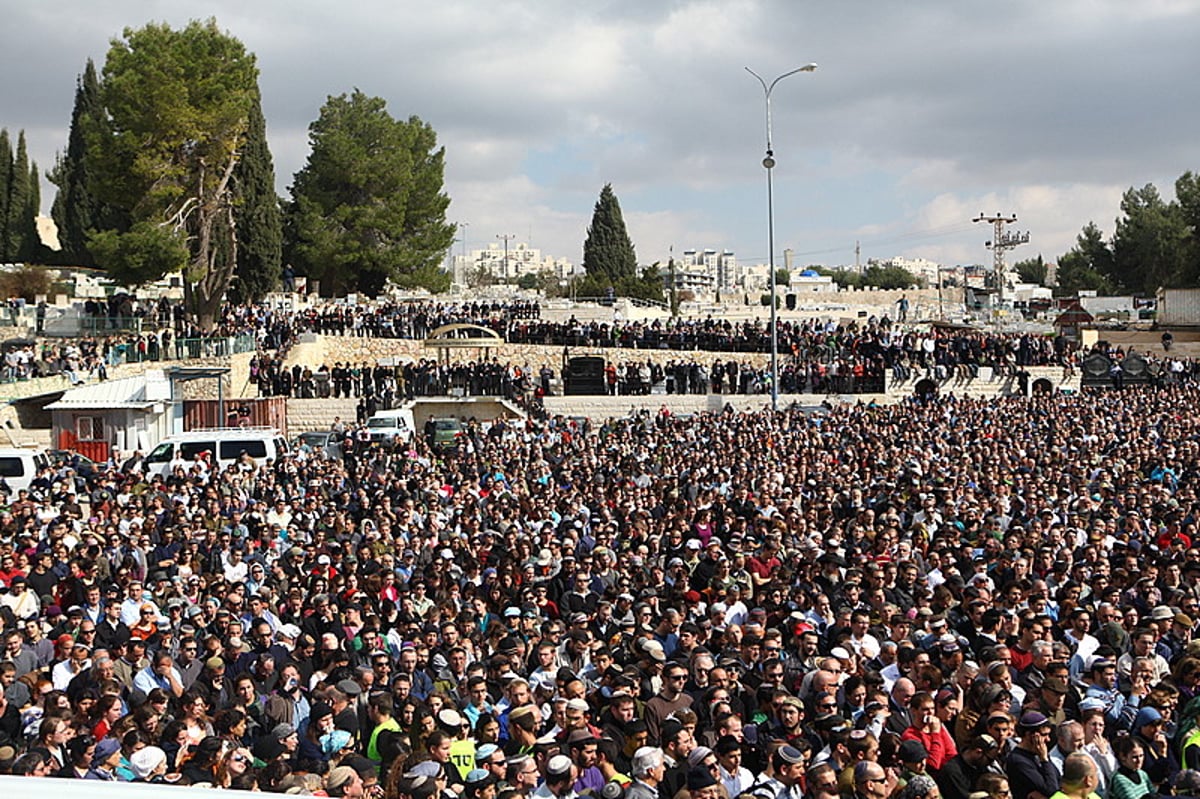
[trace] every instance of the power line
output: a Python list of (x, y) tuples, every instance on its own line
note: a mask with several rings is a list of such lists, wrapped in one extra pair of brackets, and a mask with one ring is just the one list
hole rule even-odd
[[(859, 241), (854, 245), (841, 246), (815, 250), (792, 252), (795, 257), (833, 254), (838, 253), (854, 253), (859, 247), (876, 248), (884, 246), (946, 237), (958, 233), (964, 233), (972, 229), (973, 225), (966, 223), (953, 223), (942, 226), (920, 230), (915, 230), (875, 239), (867, 239)], [(762, 260), (762, 256), (751, 256), (748, 260), (754, 261)]]

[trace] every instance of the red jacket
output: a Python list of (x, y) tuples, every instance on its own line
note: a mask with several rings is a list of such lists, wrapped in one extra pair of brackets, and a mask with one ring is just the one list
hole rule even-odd
[(928, 753), (927, 768), (932, 771), (937, 771), (947, 762), (957, 755), (956, 745), (943, 724), (937, 733), (926, 733), (918, 728), (913, 726), (908, 727), (902, 734), (902, 740), (917, 740), (921, 742)]

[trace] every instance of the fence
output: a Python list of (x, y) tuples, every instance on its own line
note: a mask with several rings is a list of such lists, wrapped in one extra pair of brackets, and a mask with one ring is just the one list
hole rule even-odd
[[(169, 322), (169, 318), (161, 320), (157, 315), (137, 316), (99, 316), (59, 314), (47, 316), (43, 321), (39, 332), (44, 335), (57, 337), (100, 336), (124, 333), (140, 334), (144, 331), (159, 329), (164, 321)], [(34, 326), (34, 320), (27, 311), (24, 318), (27, 325)]]
[(109, 349), (108, 359), (109, 365), (177, 360), (227, 357), (232, 355), (253, 352), (257, 349), (257, 339), (254, 333), (245, 333), (234, 336), (199, 338), (173, 339), (164, 343), (157, 336), (149, 336), (137, 340), (117, 343)]

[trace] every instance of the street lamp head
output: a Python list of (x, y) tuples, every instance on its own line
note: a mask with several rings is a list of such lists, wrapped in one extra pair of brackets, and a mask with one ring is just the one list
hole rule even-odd
[(818, 68), (818, 64), (814, 62), (801, 67), (798, 71), (805, 72), (813, 72)]
[(763, 167), (769, 170), (773, 168), (777, 163), (770, 153), (762, 160)]

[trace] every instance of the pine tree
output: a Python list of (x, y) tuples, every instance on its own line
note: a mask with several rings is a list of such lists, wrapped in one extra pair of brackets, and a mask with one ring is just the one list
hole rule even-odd
[(266, 136), (266, 125), (261, 106), (261, 98), (256, 95), (250, 111), (245, 144), (234, 176), (237, 205), (235, 212), (237, 223), (238, 261), (231, 291), (241, 301), (261, 299), (279, 284), (282, 258), (282, 218), (279, 200), (274, 188), (275, 178), (273, 163)]
[(10, 202), (10, 188), (12, 180), (13, 158), (11, 143), (7, 129), (0, 129), (0, 263), (6, 263), (11, 260), (7, 249), (7, 236)]
[(87, 130), (103, 131), (107, 127), (101, 99), (101, 89), (94, 63), (89, 58), (82, 76), (78, 79), (67, 149), (47, 176), (59, 189), (50, 213), (57, 226), (63, 262), (77, 265), (94, 266), (96, 261), (87, 246), (87, 237), (89, 229), (104, 229), (121, 226), (112, 209), (101, 204), (92, 191), (89, 184), (91, 171), (88, 163)]
[(328, 99), (310, 130), (311, 151), (306, 165), (295, 176), (288, 220), (289, 250), (302, 273), (321, 280), (321, 292), (336, 295), (355, 290), (376, 297), (389, 280), (405, 288), (423, 287), (435, 292), (447, 290), (451, 277), (440, 267), (454, 238), (454, 226), (444, 219), (450, 200), (443, 190), (444, 148), (439, 148), (433, 128), (415, 116), (399, 121), (387, 112), (385, 100), (356, 91)]
[(235, 37), (220, 30), (214, 18), (175, 30), (164, 24), (151, 24), (139, 29), (127, 28), (112, 44), (105, 59), (100, 95), (109, 124), (104, 131), (87, 131), (89, 187), (102, 200), (122, 210), (132, 222), (121, 227), (97, 225), (87, 244), (114, 278), (126, 285), (141, 285), (184, 266), (185, 295), (202, 328), (212, 329), (236, 268), (235, 201), (233, 177), (245, 140), (250, 108), (258, 90), (256, 60)]
[(605, 184), (594, 208), (593, 218), (584, 243), (583, 262), (585, 270), (589, 276), (609, 280), (614, 285), (637, 277), (637, 261), (634, 247), (628, 235), (618, 200), (610, 184)]

